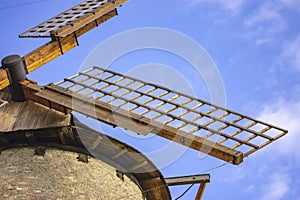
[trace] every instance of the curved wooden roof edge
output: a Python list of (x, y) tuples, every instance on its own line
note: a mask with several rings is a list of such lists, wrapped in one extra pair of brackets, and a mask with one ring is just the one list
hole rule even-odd
[(11, 148), (30, 147), (38, 147), (53, 148), (65, 151), (69, 151), (93, 157), (102, 161), (115, 168), (117, 172), (126, 175), (138, 185), (146, 198), (147, 199), (171, 199), (171, 195), (167, 185), (162, 174), (150, 160), (140, 152), (126, 144), (104, 134), (96, 131), (81, 123), (72, 117), (71, 124), (70, 126), (56, 127), (33, 130), (23, 130), (10, 132), (0, 133), (0, 152)]

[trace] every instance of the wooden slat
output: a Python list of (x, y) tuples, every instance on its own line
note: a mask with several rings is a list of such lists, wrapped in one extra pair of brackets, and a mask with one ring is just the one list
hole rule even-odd
[(0, 90), (1, 90), (9, 86), (10, 82), (9, 84), (8, 74), (7, 76), (7, 71), (3, 69), (0, 69)]
[[(25, 130), (32, 130), (46, 128), (65, 126), (69, 125), (70, 120), (70, 116), (62, 113), (55, 110), (50, 110), (46, 107), (34, 102), (30, 101), (21, 102), (17, 103), (18, 102), (9, 101), (7, 105), (0, 108), (0, 132), (7, 132)], [(6, 93), (2, 91), (0, 93)]]

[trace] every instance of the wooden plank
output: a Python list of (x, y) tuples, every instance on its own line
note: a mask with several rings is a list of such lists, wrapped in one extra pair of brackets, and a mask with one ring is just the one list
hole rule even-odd
[(3, 69), (0, 69), (0, 90), (1, 90), (9, 86), (9, 81), (7, 73), (7, 71)]
[[(18, 102), (9, 101), (8, 104), (0, 108), (0, 132), (7, 132), (23, 130), (29, 130), (45, 128), (65, 126), (70, 124), (71, 117), (55, 110), (50, 110), (46, 107), (32, 101)], [(5, 96), (4, 91), (0, 91), (0, 96)]]
[[(22, 84), (24, 89), (26, 98), (31, 99), (47, 106), (49, 101), (53, 104), (56, 104), (68, 110), (73, 110), (111, 125), (114, 126), (120, 126), (124, 128), (138, 133), (146, 128), (153, 133), (167, 139), (189, 147), (223, 160), (227, 162), (231, 162), (234, 164), (240, 164), (243, 160), (243, 155), (240, 151), (233, 150), (213, 142), (189, 135), (185, 132), (172, 127), (166, 126), (158, 122), (154, 122), (147, 118), (141, 118), (141, 116), (130, 113), (121, 109), (113, 111), (113, 107), (111, 105), (100, 102), (86, 101), (86, 97), (73, 93), (69, 91), (62, 93), (62, 88), (57, 87), (57, 88), (51, 90), (48, 88), (40, 88), (40, 92), (32, 93), (26, 92), (29, 90), (37, 90), (38, 86), (28, 81), (24, 81)], [(60, 109), (61, 111), (65, 109)]]
[(206, 183), (201, 183), (198, 191), (196, 196), (195, 200), (201, 200), (203, 196), (205, 188), (206, 188)]
[(201, 175), (188, 176), (180, 177), (165, 178), (165, 181), (168, 186), (186, 185), (191, 184), (201, 183), (206, 183), (210, 182), (210, 175), (208, 174), (203, 174)]

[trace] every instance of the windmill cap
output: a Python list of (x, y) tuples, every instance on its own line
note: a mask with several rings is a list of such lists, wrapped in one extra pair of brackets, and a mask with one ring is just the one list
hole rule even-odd
[(18, 63), (22, 60), (22, 57), (21, 56), (14, 54), (16, 55), (11, 55), (6, 57), (3, 59), (2, 59), (1, 63), (3, 68), (7, 68)]

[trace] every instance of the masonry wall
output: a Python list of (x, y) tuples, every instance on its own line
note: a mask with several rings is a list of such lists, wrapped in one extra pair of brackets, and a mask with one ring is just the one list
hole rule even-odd
[(33, 199), (37, 200), (41, 199), (62, 199), (79, 200), (83, 199), (108, 200), (134, 200), (143, 199), (142, 194), (137, 185), (125, 176), (124, 181), (116, 176), (116, 171), (111, 167), (97, 160), (90, 158), (88, 163), (84, 163), (77, 160), (77, 154), (69, 152), (65, 152), (57, 150), (47, 150), (45, 156), (40, 156), (34, 155), (34, 149), (26, 148), (13, 149), (2, 152), (0, 156), (0, 199)]

